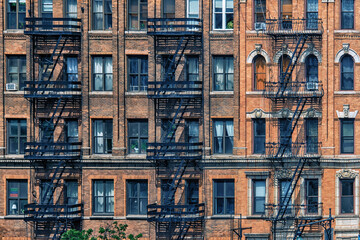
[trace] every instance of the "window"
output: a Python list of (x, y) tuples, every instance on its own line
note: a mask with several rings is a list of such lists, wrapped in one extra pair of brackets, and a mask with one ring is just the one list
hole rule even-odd
[(344, 29), (354, 29), (354, 0), (341, 0), (341, 28)]
[(341, 179), (341, 213), (343, 214), (354, 213), (354, 180), (352, 179)]
[(279, 202), (283, 207), (284, 210), (284, 208), (287, 202), (288, 202), (287, 207), (288, 205), (286, 212), (284, 213), (288, 214), (291, 213), (291, 206), (292, 204), (291, 199), (290, 200), (288, 199), (291, 198), (291, 181), (290, 179), (283, 179), (285, 180), (280, 180), (280, 186), (279, 184), (280, 189), (280, 193)]
[(165, 18), (175, 18), (175, 0), (162, 0), (163, 6), (162, 4), (163, 9), (161, 10), (163, 10), (162, 17)]
[(147, 14), (148, 10), (147, 7), (148, 5), (147, 0), (129, 0), (128, 15), (128, 26), (129, 30), (145, 30), (147, 27)]
[(318, 180), (316, 179), (307, 179), (305, 180), (306, 186), (306, 207), (307, 213), (316, 214), (318, 213)]
[(93, 23), (92, 28), (93, 26), (93, 30), (107, 30), (112, 28), (112, 1), (110, 0), (93, 0), (92, 3), (93, 3), (92, 10), (93, 15), (92, 17)]
[(234, 75), (234, 68), (233, 57), (215, 57), (213, 58), (214, 62), (213, 64), (214, 80), (214, 90), (217, 91), (233, 91), (233, 83), (234, 83), (233, 79)]
[[(75, 180), (67, 180), (65, 185), (66, 189), (66, 196), (65, 203), (69, 205), (79, 204), (78, 203), (78, 182)], [(75, 208), (74, 210), (76, 210)]]
[(187, 0), (187, 18), (199, 18), (199, 0)]
[[(290, 57), (287, 55), (282, 55), (280, 59), (279, 60), (279, 72), (280, 82), (283, 83), (285, 82), (285, 80), (291, 81), (291, 77), (288, 79), (286, 79), (287, 75), (287, 68), (288, 70), (288, 74), (290, 69), (289, 64), (290, 66), (291, 61)], [(289, 67), (289, 70), (288, 68)]]
[(148, 197), (148, 184), (146, 180), (128, 180), (127, 183), (127, 214), (130, 215), (146, 215), (147, 213)]
[(172, 180), (170, 179), (162, 179), (161, 182), (161, 204), (164, 205), (173, 205), (175, 204), (175, 200), (173, 195), (174, 189), (172, 186)]
[[(66, 69), (65, 80), (70, 82), (74, 82), (78, 81), (78, 61), (76, 57), (67, 57), (65, 62), (66, 66)], [(70, 88), (75, 88), (78, 86), (76, 85), (69, 85)]]
[(24, 29), (25, 27), (26, 4), (26, 0), (7, 0), (7, 7), (6, 5), (7, 13), (7, 29)]
[(318, 29), (318, 0), (307, 0), (306, 3), (306, 24), (307, 29)]
[(194, 204), (199, 204), (199, 181), (196, 179), (187, 179), (186, 182), (185, 187), (186, 185), (186, 200), (185, 204), (189, 205)]
[(285, 29), (291, 29), (292, 27), (292, 0), (280, 0), (281, 2), (280, 11), (280, 17), (282, 20), (282, 28)]
[(53, 203), (53, 199), (54, 195), (53, 193), (55, 189), (53, 187), (53, 183), (49, 180), (41, 180), (40, 187), (40, 195), (41, 197), (40, 202), (43, 204), (51, 204)]
[(344, 55), (341, 60), (341, 90), (353, 90), (354, 88), (354, 63), (353, 58), (349, 55)]
[(129, 75), (128, 73), (129, 85), (129, 91), (146, 91), (147, 89), (148, 75), (148, 60), (147, 56), (129, 56), (128, 59), (128, 69)]
[(112, 57), (93, 57), (93, 90), (96, 91), (112, 91), (113, 87), (113, 74)]
[(147, 121), (129, 121), (128, 125), (129, 139), (129, 153), (131, 154), (135, 154), (146, 153), (147, 144), (148, 140), (148, 125)]
[(24, 206), (28, 203), (28, 188), (27, 181), (25, 180), (8, 180), (7, 183), (7, 214), (10, 215), (20, 215), (24, 214), (24, 210), (25, 210)]
[[(78, 120), (67, 120), (66, 123), (66, 137), (65, 141), (68, 143), (75, 143), (79, 141)], [(72, 145), (68, 147), (70, 148), (68, 149), (76, 150), (74, 149), (79, 149), (79, 146), (74, 145)]]
[(77, 18), (77, 0), (66, 0), (65, 7), (65, 12), (64, 17), (67, 18)]
[(93, 137), (94, 135), (93, 142), (93, 153), (98, 154), (111, 154), (112, 152), (112, 139), (113, 133), (112, 135), (113, 129), (112, 120), (94, 120), (93, 123)]
[(114, 212), (114, 181), (112, 180), (94, 180), (93, 183), (93, 213), (96, 214), (113, 214)]
[(27, 127), (26, 120), (8, 120), (7, 125), (7, 153), (10, 154), (24, 154), (25, 144), (25, 143), (27, 139)]
[(266, 181), (264, 180), (254, 180), (253, 183), (253, 214), (263, 214), (265, 213), (265, 209), (266, 185)]
[(292, 143), (291, 134), (291, 130), (292, 128), (291, 123), (291, 119), (283, 118), (284, 119), (279, 119), (279, 128), (280, 148), (283, 149), (284, 153), (291, 153), (291, 141)]
[(48, 119), (42, 118), (44, 119), (40, 119), (39, 126), (39, 131), (40, 140), (43, 142), (53, 142), (53, 141), (54, 123), (49, 121), (52, 119)]
[(257, 30), (266, 30), (266, 0), (254, 0), (254, 29)]
[[(199, 81), (199, 58), (196, 56), (187, 56), (186, 59), (186, 65), (187, 81)], [(198, 85), (194, 85), (195, 88)]]
[(184, 142), (193, 143), (198, 143), (199, 141), (199, 121), (197, 120), (189, 120), (187, 121), (186, 122), (186, 141)]
[(23, 90), (25, 86), (26, 76), (26, 57), (24, 56), (8, 56), (7, 59), (7, 79), (6, 83), (12, 83), (17, 85), (17, 89), (22, 90)]
[[(306, 59), (306, 63), (305, 61), (306, 67), (306, 81), (309, 82), (318, 82), (318, 62), (317, 58), (313, 55), (309, 55)], [(311, 89), (308, 84), (307, 88), (308, 90), (312, 90)], [(316, 86), (314, 88), (318, 89), (316, 87)]]
[(46, 18), (52, 18), (53, 16), (53, 0), (41, 0), (41, 4), (40, 9), (41, 13), (41, 17)]
[(214, 9), (213, 10), (213, 26), (215, 30), (221, 30), (232, 29), (234, 28), (233, 13), (233, 0), (213, 0)]
[(308, 118), (310, 119), (306, 119), (306, 152), (309, 153), (318, 153), (318, 119), (314, 118)]
[(161, 126), (161, 139), (163, 140), (168, 139), (165, 141), (170, 142), (175, 142), (175, 134), (176, 128), (175, 124), (172, 123), (172, 119), (162, 119)]
[(213, 140), (214, 152), (216, 154), (232, 154), (233, 148), (233, 138), (234, 134), (233, 121), (231, 120), (226, 120), (228, 121), (222, 120), (217, 120), (215, 121), (214, 122), (214, 142)]
[(258, 118), (260, 119), (253, 119), (253, 142), (253, 153), (257, 154), (261, 154), (265, 153), (265, 143), (266, 137), (265, 133), (266, 133), (265, 119)]
[(235, 201), (234, 194), (234, 180), (214, 180), (214, 214), (217, 215), (234, 214)]
[(254, 90), (264, 90), (265, 88), (266, 76), (266, 72), (265, 65), (266, 67), (266, 62), (263, 56), (259, 55), (253, 60), (254, 82)]
[(354, 153), (354, 121), (351, 119), (342, 119), (341, 122), (341, 153)]

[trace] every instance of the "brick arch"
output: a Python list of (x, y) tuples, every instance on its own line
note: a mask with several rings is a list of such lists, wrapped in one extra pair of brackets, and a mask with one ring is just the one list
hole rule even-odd
[(268, 54), (265, 50), (262, 49), (258, 50), (254, 49), (256, 50), (251, 51), (247, 58), (247, 63), (252, 63), (255, 57), (259, 55), (263, 56), (264, 57), (267, 64), (271, 63), (271, 60)]
[(306, 50), (301, 54), (299, 62), (301, 63), (305, 63), (306, 58), (310, 55), (314, 55), (317, 59), (320, 64), (322, 62), (322, 58), (321, 54), (317, 49), (313, 48), (309, 48)]
[(349, 48), (346, 52), (344, 49), (339, 50), (336, 55), (335, 58), (334, 62), (337, 63), (339, 63), (341, 58), (345, 55), (347, 54), (351, 56), (352, 56), (352, 59), (353, 57), (355, 63), (360, 63), (360, 58), (358, 54), (352, 49)]
[[(291, 50), (287, 49), (285, 50), (281, 50), (276, 53), (274, 57), (273, 62), (277, 64), (279, 63), (279, 60), (282, 55), (287, 55), (291, 58), (293, 54)], [(294, 60), (293, 58), (293, 64), (294, 62), (295, 58)]]

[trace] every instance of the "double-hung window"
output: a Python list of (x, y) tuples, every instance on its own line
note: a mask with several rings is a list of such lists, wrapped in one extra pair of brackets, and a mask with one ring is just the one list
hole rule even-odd
[(28, 187), (27, 180), (8, 180), (7, 183), (7, 215), (19, 215), (24, 214), (25, 207), (24, 207), (28, 202)]
[(165, 18), (175, 18), (175, 0), (162, 0), (162, 17)]
[(147, 20), (148, 4), (147, 0), (128, 0), (128, 29), (131, 30), (145, 30), (147, 26)]
[(341, 90), (353, 90), (354, 88), (354, 61), (352, 57), (350, 55), (346, 54), (341, 59)]
[(53, 122), (51, 122), (51, 119), (43, 118), (44, 119), (40, 119), (39, 128), (39, 132), (40, 140), (43, 142), (53, 142), (54, 136), (54, 131), (55, 127)]
[(354, 179), (342, 179), (340, 180), (341, 186), (341, 213), (344, 214), (349, 214), (354, 213)]
[(114, 212), (114, 181), (112, 180), (94, 180), (93, 183), (93, 213), (96, 214), (113, 214)]
[(92, 10), (92, 29), (95, 30), (104, 30), (111, 29), (112, 27), (112, 0), (93, 0), (92, 3), (93, 3)]
[(318, 153), (318, 119), (314, 118), (308, 118), (310, 119), (306, 119), (306, 152), (309, 153)]
[(233, 29), (234, 27), (234, 5), (233, 0), (213, 0), (213, 26), (214, 30), (220, 30)]
[(254, 90), (263, 90), (265, 89), (266, 75), (266, 62), (264, 57), (260, 55), (259, 55), (254, 59), (253, 63), (254, 79)]
[(341, 0), (341, 28), (344, 29), (354, 29), (354, 0)]
[(161, 204), (164, 205), (171, 205), (175, 204), (175, 198), (173, 190), (172, 191), (173, 187), (172, 188), (173, 181), (170, 179), (162, 179), (161, 182)]
[(265, 208), (266, 190), (266, 181), (264, 180), (254, 180), (253, 183), (253, 214), (264, 214), (265, 212)]
[(186, 199), (185, 204), (198, 204), (199, 202), (199, 181), (196, 179), (187, 179), (185, 183), (186, 194), (185, 199)]
[(98, 154), (111, 154), (112, 152), (112, 145), (113, 129), (112, 120), (94, 120), (93, 123), (93, 153)]
[[(186, 121), (186, 142), (191, 143), (198, 143), (199, 141), (199, 121), (197, 120), (188, 120), (190, 121)], [(192, 149), (192, 147), (189, 148)]]
[(41, 195), (40, 203), (45, 204), (52, 204), (53, 202), (53, 198), (54, 196), (53, 191), (54, 191), (53, 187), (53, 183), (49, 180), (41, 180), (40, 187), (40, 197)]
[(66, 198), (65, 200), (66, 204), (71, 205), (78, 204), (78, 182), (75, 180), (69, 180), (65, 182), (66, 192)]
[(232, 56), (228, 56), (226, 57), (214, 57), (213, 60), (213, 70), (214, 86), (214, 90), (217, 91), (233, 91), (234, 79), (234, 60)]
[(291, 119), (286, 118), (283, 118), (279, 119), (279, 133), (280, 145), (280, 149), (286, 153), (291, 153), (291, 141), (291, 132), (292, 126), (290, 125), (291, 123)]
[(279, 191), (280, 189), (279, 200), (279, 205), (281, 205), (283, 210), (284, 212), (286, 204), (288, 206), (285, 213), (287, 214), (291, 213), (292, 209), (291, 188), (291, 180), (289, 179), (282, 179), (284, 180), (280, 180)]
[[(199, 58), (196, 56), (187, 56), (186, 59), (186, 67), (187, 81), (193, 82), (194, 81), (199, 81)], [(192, 85), (192, 87), (196, 87), (198, 86), (193, 84), (188, 84), (191, 86)]]
[(234, 214), (235, 205), (234, 186), (234, 182), (233, 178), (228, 180), (214, 180), (213, 185), (214, 189), (214, 215), (219, 215)]
[[(66, 60), (66, 69), (65, 80), (71, 82), (77, 82), (78, 80), (78, 59), (75, 57), (67, 57)], [(69, 86), (70, 88), (74, 88), (78, 86), (70, 83)]]
[(23, 90), (25, 86), (26, 74), (26, 57), (24, 56), (8, 56), (7, 59), (7, 76), (6, 83), (16, 84), (16, 89)]
[(24, 29), (25, 27), (26, 4), (26, 0), (7, 0), (6, 10), (7, 12), (7, 20), (6, 18), (7, 24), (7, 29)]
[(127, 183), (127, 214), (130, 215), (145, 215), (147, 214), (148, 194), (148, 182), (145, 180), (128, 180)]
[(104, 56), (100, 57), (101, 56), (97, 57), (93, 57), (93, 90), (96, 91), (112, 91), (113, 89), (113, 72), (112, 57), (108, 57)]
[(315, 56), (311, 54), (306, 59), (305, 66), (306, 64), (306, 74), (307, 90), (318, 90), (317, 81), (318, 83), (318, 60)]
[(306, 25), (307, 29), (316, 30), (318, 29), (318, 0), (306, 0)]
[(307, 213), (313, 214), (317, 214), (318, 212), (318, 196), (319, 198), (318, 189), (318, 179), (307, 179), (305, 180), (306, 186), (306, 207)]
[(342, 119), (341, 122), (341, 153), (354, 153), (354, 120), (352, 119)]
[(129, 91), (146, 91), (147, 89), (148, 75), (148, 60), (147, 56), (129, 56), (128, 59), (128, 77)]
[(214, 152), (216, 154), (232, 154), (233, 148), (233, 138), (234, 134), (233, 121), (231, 120), (215, 120), (213, 130), (214, 128), (213, 134), (214, 132), (214, 142), (213, 140)]
[(146, 148), (148, 140), (148, 122), (146, 121), (129, 121), (128, 125), (129, 141), (129, 153), (131, 154), (135, 154), (146, 153)]
[(292, 11), (293, 3), (292, 5), (292, 0), (280, 0), (281, 3), (280, 8), (280, 17), (282, 21), (282, 26), (281, 24), (282, 29), (292, 29), (292, 15), (293, 15)]
[(254, 0), (254, 29), (257, 30), (266, 30), (266, 0)]
[(265, 143), (266, 137), (265, 133), (266, 129), (265, 124), (265, 119), (260, 118), (258, 119), (253, 119), (253, 143), (253, 153), (257, 154), (261, 154), (265, 153)]
[(66, 0), (65, 5), (65, 12), (64, 14), (65, 18), (77, 18), (77, 0)]
[(10, 154), (24, 154), (25, 143), (27, 139), (27, 127), (26, 120), (8, 120), (7, 135), (7, 140), (8, 138), (7, 145), (7, 153)]

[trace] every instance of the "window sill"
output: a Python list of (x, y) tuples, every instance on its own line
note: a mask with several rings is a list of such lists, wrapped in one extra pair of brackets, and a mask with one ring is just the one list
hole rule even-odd
[(105, 30), (89, 30), (88, 33), (91, 34), (100, 34), (111, 35), (112, 33), (112, 29), (109, 29)]
[(147, 215), (128, 215), (127, 214), (126, 219), (133, 220), (145, 220), (147, 219)]
[(359, 218), (359, 215), (351, 214), (338, 214), (340, 215), (336, 215), (335, 218)]
[(339, 91), (334, 91), (334, 95), (351, 95), (360, 94), (360, 91), (348, 90), (341, 90)]
[(252, 216), (248, 216), (247, 219), (262, 219), (266, 218), (262, 215), (250, 215)]
[(93, 91), (88, 95), (93, 96), (111, 96), (113, 95), (113, 91)]
[(359, 30), (349, 29), (342, 29), (338, 30), (334, 30), (334, 34), (339, 33), (360, 33), (360, 31)]
[(2, 32), (5, 34), (24, 34), (24, 29), (7, 29)]
[(233, 97), (234, 93), (234, 91), (211, 91), (210, 94), (210, 96), (214, 96), (214, 97), (218, 96), (223, 97)]
[(3, 217), (5, 218), (3, 219), (24, 219), (25, 216), (23, 215), (8, 215)]
[(128, 155), (127, 153), (127, 158), (132, 159), (146, 159), (146, 153), (134, 154), (136, 153), (129, 153)]
[(5, 159), (24, 159), (24, 154), (6, 154), (5, 157)]
[(90, 217), (90, 220), (112, 220), (114, 219), (114, 215), (113, 214), (111, 215), (94, 215)]
[(25, 91), (21, 90), (17, 90), (13, 91), (4, 91), (4, 94), (7, 95), (24, 95), (25, 93)]
[(137, 92), (133, 91), (128, 91), (130, 92), (125, 92), (125, 96), (147, 96), (147, 91), (135, 91)]
[(263, 90), (255, 90), (251, 91), (247, 91), (246, 94), (247, 95), (263, 95)]
[(235, 218), (234, 215), (231, 215), (227, 214), (229, 215), (215, 215), (211, 216), (211, 219), (234, 219)]
[(210, 34), (225, 34), (232, 35), (234, 31), (234, 29), (215, 29), (211, 31), (210, 30)]
[(126, 29), (125, 34), (140, 34), (138, 35), (143, 34), (147, 34), (147, 31), (145, 30), (127, 30)]

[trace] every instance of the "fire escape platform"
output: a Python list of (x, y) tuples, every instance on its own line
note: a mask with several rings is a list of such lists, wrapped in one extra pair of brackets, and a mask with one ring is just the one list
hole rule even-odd
[(284, 37), (288, 38), (297, 37), (301, 35), (314, 36), (321, 37), (323, 33), (322, 19), (266, 19), (265, 25), (261, 31), (265, 34), (271, 36), (275, 38)]
[(197, 18), (148, 18), (148, 29), (147, 34), (151, 36), (164, 36), (162, 37), (171, 36), (178, 36), (182, 37), (193, 36), (202, 36), (202, 21)]
[(26, 24), (24, 33), (25, 35), (40, 36), (60, 36), (60, 35), (64, 36), (68, 36), (81, 37), (81, 19), (73, 18), (25, 18)]
[(173, 222), (171, 223), (178, 222), (188, 222), (201, 221), (204, 219), (205, 211), (205, 203), (200, 204), (178, 205), (164, 205), (152, 204), (148, 205), (148, 222), (159, 222), (168, 223)]
[(27, 222), (31, 221), (32, 222), (37, 222), (58, 221), (67, 221), (69, 220), (74, 221), (81, 220), (82, 216), (83, 208), (83, 204), (71, 204), (65, 205), (43, 204), (38, 204), (34, 203), (25, 205), (25, 213), (24, 211), (25, 216), (24, 220)]

